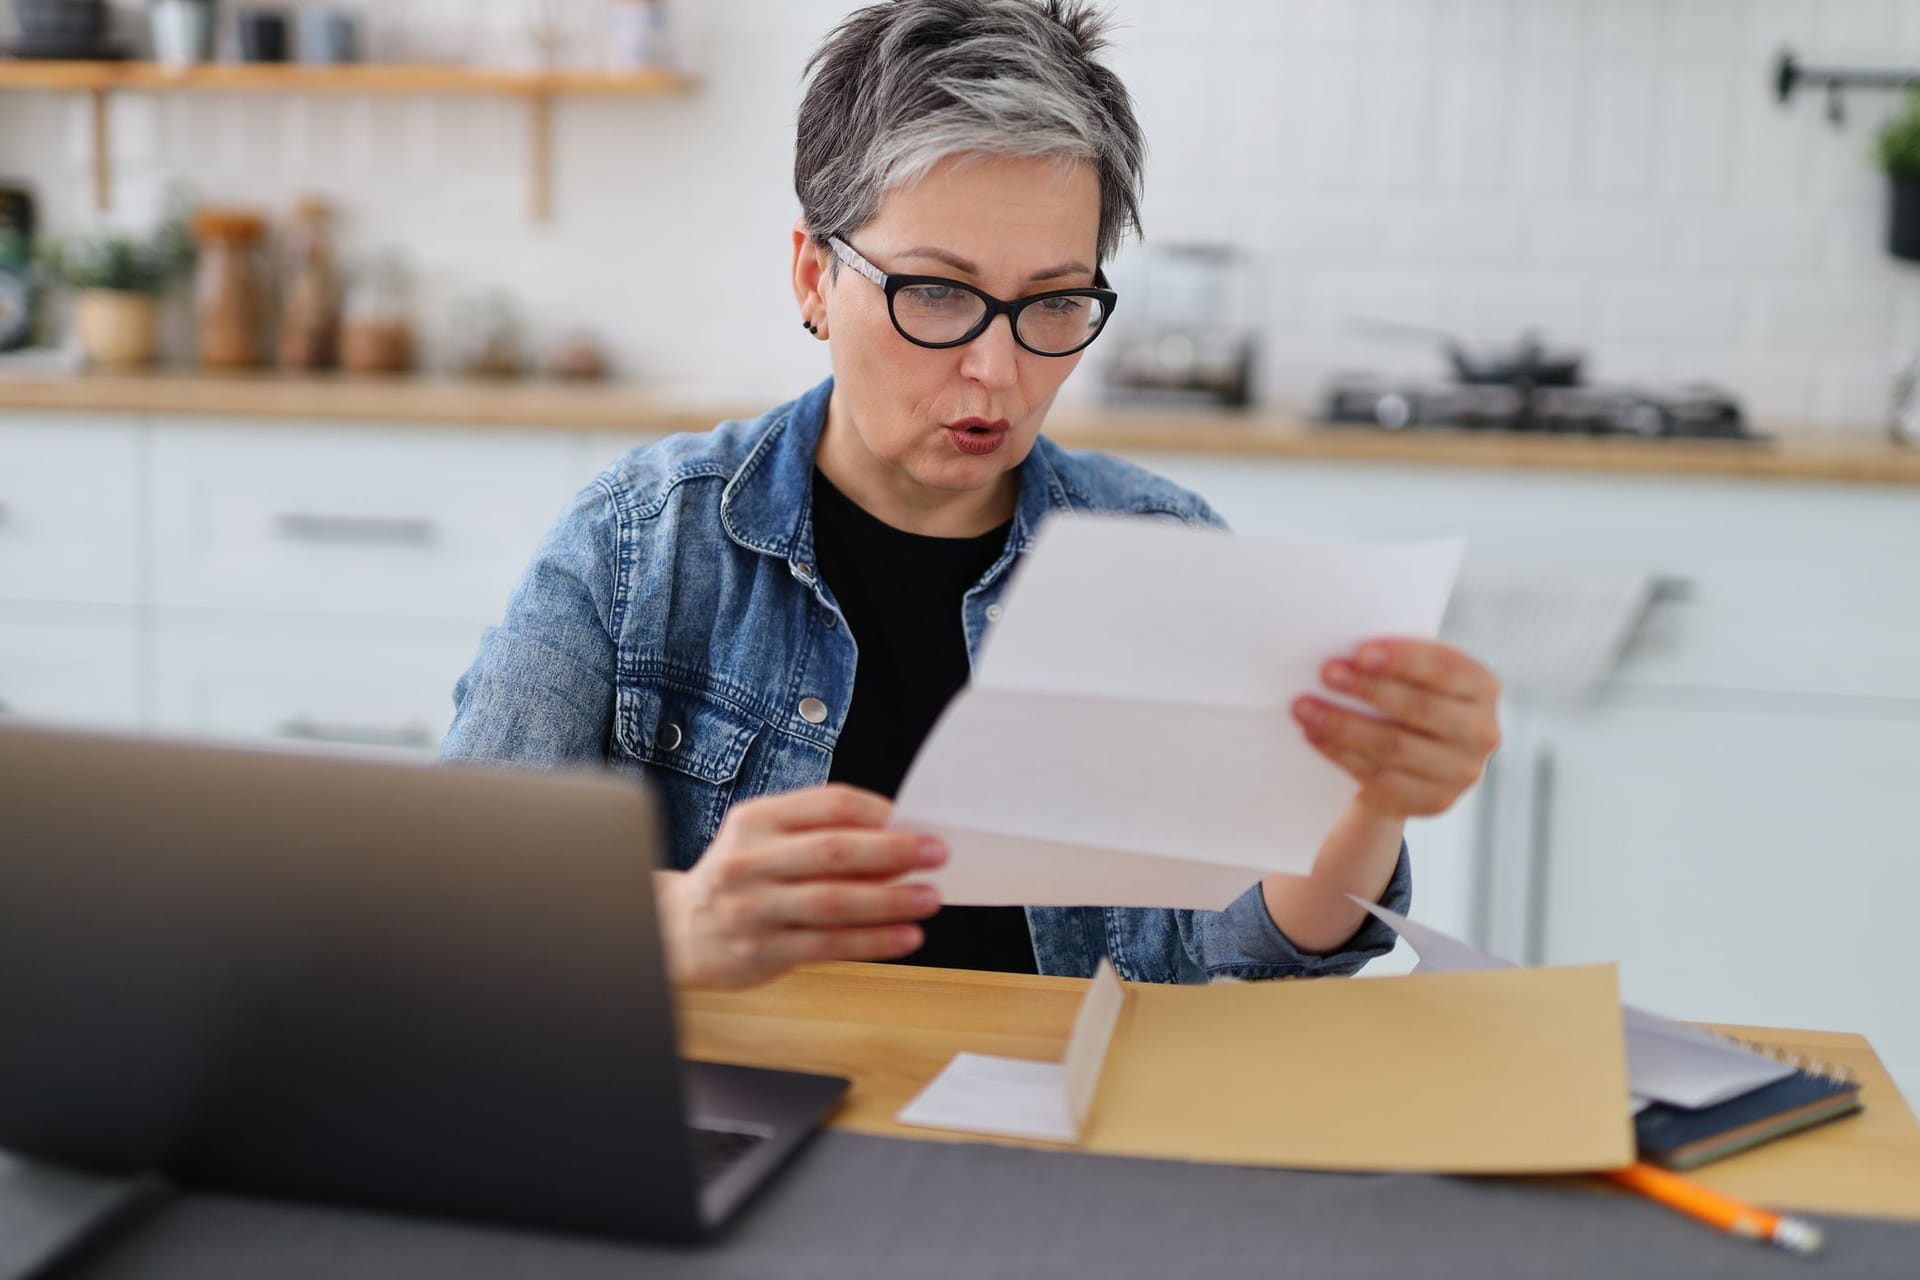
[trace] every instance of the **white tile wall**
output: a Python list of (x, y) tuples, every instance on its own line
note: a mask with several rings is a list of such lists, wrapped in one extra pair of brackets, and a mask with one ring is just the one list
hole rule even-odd
[[(1153, 242), (1230, 237), (1252, 248), (1269, 336), (1262, 377), (1272, 403), (1302, 408), (1331, 367), (1431, 368), (1430, 356), (1358, 333), (1353, 315), (1389, 316), (1496, 338), (1533, 323), (1592, 350), (1596, 369), (1612, 375), (1731, 381), (1767, 425), (1783, 431), (1876, 431), (1892, 371), (1920, 349), (1920, 279), (1882, 253), (1884, 189), (1868, 158), (1872, 128), (1896, 104), (1886, 95), (1854, 94), (1847, 130), (1830, 129), (1815, 94), (1778, 109), (1767, 89), (1773, 54), (1789, 44), (1810, 61), (1920, 64), (1920, 0), (1115, 0), (1123, 23), (1112, 60), (1136, 93), (1153, 148), (1145, 218)], [(583, 324), (606, 335), (629, 371), (696, 393), (751, 402), (792, 392), (824, 371), (823, 352), (795, 326), (787, 279), (792, 118), (804, 55), (852, 5), (845, 0), (678, 0), (676, 34), (703, 86), (687, 100), (563, 103), (558, 113), (558, 218), (544, 228), (527, 222), (522, 114), (502, 101), (118, 97), (113, 111), (122, 222), (148, 217), (172, 177), (187, 176), (204, 196), (284, 207), (301, 191), (330, 190), (348, 205), (347, 240), (361, 252), (400, 246), (415, 263), (424, 319), (444, 332), (465, 301), (499, 287), (518, 295), (537, 339)], [(370, 0), (362, 5), (373, 51), (383, 58), (524, 60), (528, 0)], [(89, 224), (86, 106), (75, 97), (0, 96), (0, 173), (33, 179), (57, 228)], [(592, 61), (606, 0), (550, 0), (569, 24), (568, 57)]]

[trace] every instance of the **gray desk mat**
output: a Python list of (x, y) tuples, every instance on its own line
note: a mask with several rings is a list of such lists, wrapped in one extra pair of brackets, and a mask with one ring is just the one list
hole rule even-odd
[(1521, 1181), (1276, 1172), (825, 1133), (715, 1246), (700, 1250), (631, 1246), (219, 1197), (186, 1197), (78, 1270), (85, 1280), (288, 1280), (370, 1276), (473, 1280), (568, 1280), (766, 1277), (829, 1280), (919, 1277), (1061, 1278), (1312, 1277), (1490, 1280), (1500, 1277), (1689, 1280), (1710, 1277), (1920, 1277), (1920, 1225), (1828, 1219), (1829, 1249), (1812, 1263), (1721, 1235), (1642, 1200)]
[(0, 1280), (37, 1275), (107, 1225), (136, 1222), (139, 1211), (161, 1199), (159, 1186), (139, 1180), (92, 1177), (19, 1160), (0, 1151)]

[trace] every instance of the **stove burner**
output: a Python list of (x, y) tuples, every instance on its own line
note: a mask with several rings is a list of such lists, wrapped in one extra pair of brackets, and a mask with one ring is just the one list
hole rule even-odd
[(1731, 394), (1711, 384), (1689, 383), (1659, 389), (1600, 384), (1588, 386), (1538, 386), (1522, 384), (1394, 383), (1362, 374), (1339, 377), (1330, 384), (1319, 421), (1329, 426), (1359, 426), (1390, 430), (1442, 429), (1633, 437), (1753, 440), (1741, 410)]

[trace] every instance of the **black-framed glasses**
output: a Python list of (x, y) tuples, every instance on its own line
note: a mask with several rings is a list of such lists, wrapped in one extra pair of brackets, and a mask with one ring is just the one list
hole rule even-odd
[(1006, 302), (962, 281), (936, 276), (891, 274), (881, 270), (837, 236), (827, 242), (839, 260), (885, 290), (893, 326), (907, 341), (930, 349), (946, 349), (964, 345), (982, 335), (998, 315), (1007, 314), (1017, 343), (1025, 349), (1040, 356), (1065, 357), (1083, 350), (1097, 338), (1117, 303), (1117, 294), (1106, 286), (1104, 275), (1096, 268), (1094, 288), (1052, 290)]

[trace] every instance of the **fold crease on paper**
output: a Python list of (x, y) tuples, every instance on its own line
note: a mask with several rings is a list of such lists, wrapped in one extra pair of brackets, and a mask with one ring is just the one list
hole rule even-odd
[(1285, 708), (1302, 692), (1334, 697), (1319, 682), (1321, 664), (1371, 638), (1435, 636), (1464, 550), (1459, 540), (1378, 545), (1230, 537), (1157, 518), (1061, 516), (1048, 521), (1006, 592), (1003, 617), (986, 640), (973, 678), (937, 723), (899, 790), (892, 825), (939, 834), (950, 848), (947, 866), (926, 876), (948, 904), (1221, 909), (1265, 874), (1305, 874), (1355, 791), (1354, 781), (1310, 746)]

